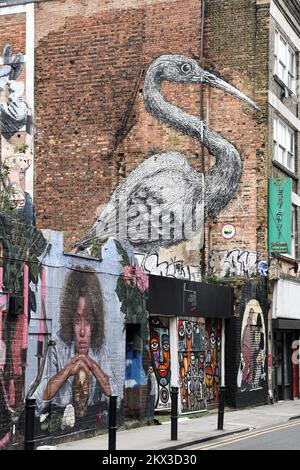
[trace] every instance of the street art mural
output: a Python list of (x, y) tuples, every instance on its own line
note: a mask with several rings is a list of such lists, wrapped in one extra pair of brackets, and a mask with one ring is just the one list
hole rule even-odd
[(208, 319), (202, 318), (191, 318), (190, 320), (178, 320), (178, 350), (179, 372), (179, 380), (181, 407), (182, 412), (200, 411), (206, 408), (208, 403), (214, 402), (218, 401), (219, 395), (220, 374), (221, 360), (221, 333), (222, 325), (221, 320)]
[(208, 264), (208, 275), (215, 275), (222, 278), (227, 277), (238, 276), (247, 277), (256, 276), (258, 271), (258, 267), (259, 255), (255, 252), (249, 250), (235, 249), (230, 250), (213, 250), (210, 256)]
[[(134, 393), (134, 404), (138, 419), (153, 418), (154, 404), (150, 404), (149, 393), (151, 386), (148, 355), (149, 331), (145, 307), (148, 278), (139, 268), (128, 244), (110, 239), (101, 247), (102, 261), (64, 254), (62, 233), (47, 231), (41, 232), (10, 217), (7, 223), (0, 217), (3, 240), (0, 236), (4, 263), (0, 270), (1, 291), (0, 304), (0, 447), (5, 448), (22, 440), (24, 421), (24, 402), (26, 397), (33, 396), (36, 400), (35, 437), (46, 443), (49, 437), (93, 429), (108, 429), (108, 398), (111, 393), (117, 395), (118, 416), (119, 424), (124, 418), (124, 405), (127, 385)], [(128, 322), (137, 326), (139, 333), (139, 351), (135, 343), (135, 383), (125, 384), (125, 335)], [(21, 246), (21, 233), (26, 235), (27, 246)]]
[[(149, 329), (145, 312), (146, 292), (148, 279), (136, 263), (132, 250), (124, 243), (110, 239), (101, 247), (102, 261), (88, 261), (81, 257), (70, 257), (52, 248), (47, 259), (47, 276), (45, 307), (48, 319), (52, 319), (51, 337), (41, 364), (42, 373), (38, 370), (30, 372), (34, 382), (28, 383), (28, 389), (36, 399), (37, 405), (36, 414), (39, 421), (41, 434), (56, 435), (93, 429), (107, 429), (109, 397), (112, 393), (118, 396), (118, 418), (120, 423), (124, 417), (124, 405), (126, 410), (126, 388), (134, 390), (136, 418), (141, 419), (152, 413), (148, 405), (148, 377), (149, 363), (144, 361), (147, 355)], [(126, 381), (130, 372), (129, 353), (126, 361), (125, 340), (127, 323), (136, 323), (140, 328), (140, 342), (139, 353), (130, 359), (135, 363), (134, 377)], [(59, 263), (65, 267), (58, 271), (55, 267)]]
[(40, 277), (41, 271), (40, 260), (48, 245), (41, 232), (32, 226), (22, 224), (13, 217), (0, 215), (0, 258), (1, 262), (0, 271), (0, 448), (4, 447), (16, 439), (17, 429), (21, 416), (24, 410), (25, 386), (25, 372), (29, 361), (28, 352), (28, 330), (32, 314), (36, 311), (36, 290)]
[(140, 255), (136, 252), (136, 257), (138, 260), (140, 265), (144, 272), (148, 274), (166, 276), (164, 277), (183, 278), (189, 280), (197, 280), (198, 272), (199, 272), (198, 268), (194, 268), (189, 266), (186, 266), (184, 261), (176, 258), (165, 261), (161, 260), (158, 252), (150, 252), (145, 255)]
[(11, 138), (12, 136), (26, 125), (28, 114), (28, 107), (23, 98), (24, 90), (24, 83), (17, 81), (23, 69), (24, 59), (23, 54), (17, 53), (14, 57), (12, 53), (12, 47), (10, 44), (6, 44), (3, 51), (3, 65), (0, 70), (0, 92), (2, 93), (8, 87), (8, 97), (6, 103), (1, 103), (1, 134), (7, 139)]
[(20, 153), (16, 152), (4, 159), (3, 163), (7, 169), (7, 176), (3, 180), (3, 186), (9, 196), (10, 203), (12, 208), (16, 209), (16, 211), (22, 218), (25, 223), (31, 224), (34, 219), (32, 199), (28, 192), (26, 192), (25, 177), (27, 171), (31, 165), (32, 161), (30, 153)]
[(126, 363), (125, 374), (125, 416), (140, 420), (149, 419), (154, 412), (154, 405), (150, 389), (151, 381), (149, 369), (148, 346), (149, 348), (149, 329), (148, 318), (146, 312), (146, 298), (149, 286), (148, 276), (143, 272), (136, 259), (130, 246), (126, 243), (121, 243), (117, 240), (114, 240), (115, 246), (118, 253), (122, 272), (118, 279), (117, 284), (116, 292), (121, 303), (121, 310), (124, 315), (124, 330), (126, 333), (126, 354), (125, 359)]
[(190, 115), (167, 101), (161, 92), (161, 88), (164, 81), (179, 83), (202, 83), (229, 93), (258, 110), (257, 106), (248, 98), (228, 83), (200, 67), (195, 60), (179, 55), (164, 55), (157, 58), (150, 66), (146, 74), (144, 86), (144, 102), (146, 110), (159, 121), (178, 132), (193, 138), (206, 147), (216, 160), (215, 165), (204, 175), (195, 171), (188, 163), (185, 155), (174, 151), (154, 155), (144, 161), (116, 188), (107, 206), (103, 209), (89, 233), (78, 244), (78, 249), (88, 251), (95, 239), (104, 239), (110, 236), (126, 239), (135, 247), (135, 252), (141, 255), (146, 255), (152, 250), (157, 251), (160, 260), (171, 262), (175, 252), (182, 250), (185, 254), (184, 260), (186, 265), (194, 266), (196, 257), (191, 260), (190, 252), (198, 253), (202, 245), (204, 217), (214, 217), (226, 207), (236, 193), (242, 173), (242, 161), (239, 153), (234, 146), (197, 117)]
[[(1, 140), (1, 161), (2, 165), (6, 170), (1, 182), (5, 191), (7, 192), (11, 206), (25, 223), (31, 224), (34, 220), (33, 208), (31, 195), (26, 191), (25, 178), (25, 174), (32, 162), (32, 139), (33, 133), (31, 112), (24, 98), (24, 94), (25, 86), (20, 77), (24, 69), (24, 56), (20, 52), (13, 56), (13, 50), (11, 44), (5, 44), (3, 52), (3, 65), (0, 69), (0, 98)], [(17, 139), (14, 137), (17, 133)]]
[(241, 337), (241, 359), (237, 379), (237, 385), (241, 392), (251, 391), (255, 391), (263, 387), (267, 379), (266, 372), (266, 331), (263, 313), (258, 301), (253, 299), (246, 306), (243, 318)]
[(169, 325), (169, 321), (167, 318), (157, 317), (150, 317), (150, 346), (149, 350), (150, 354), (150, 373), (155, 377), (154, 381), (156, 392), (155, 409), (167, 409), (171, 407), (170, 386), (170, 377), (171, 373), (170, 352)]
[(83, 272), (81, 266), (74, 266), (72, 271), (67, 274), (64, 284), (60, 305), (59, 320), (60, 328), (53, 338), (52, 346), (48, 348), (46, 360), (41, 381), (33, 396), (36, 400), (38, 415), (48, 413), (50, 404), (52, 413), (56, 408), (65, 410), (68, 405), (73, 405), (75, 418), (86, 417), (88, 407), (97, 406), (97, 413), (101, 411), (101, 403), (111, 394), (116, 394), (116, 386), (107, 351), (104, 345), (104, 320), (103, 293), (96, 273), (86, 267)]

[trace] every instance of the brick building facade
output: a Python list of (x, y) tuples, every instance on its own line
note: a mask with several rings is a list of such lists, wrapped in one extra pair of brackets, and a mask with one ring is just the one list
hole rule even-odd
[[(288, 285), (295, 297), (299, 291), (298, 259), (299, 195), (298, 181), (299, 169), (297, 161), (299, 124), (296, 82), (298, 76), (300, 43), (299, 8), (296, 1), (274, 0), (151, 0), (97, 1), (83, 0), (39, 0), (33, 1), (7, 1), (0, 9), (0, 49), (10, 42), (15, 52), (23, 52), (26, 65), (19, 79), (25, 86), (25, 96), (34, 121), (34, 132), (22, 129), (11, 138), (2, 140), (2, 158), (27, 144), (31, 162), (22, 190), (33, 197), (37, 228), (64, 231), (66, 250), (74, 252), (90, 232), (90, 254), (98, 246), (97, 231), (90, 231), (96, 219), (101, 219), (105, 205), (132, 184), (142, 181), (149, 193), (139, 199), (172, 197), (184, 189), (183, 168), (190, 184), (185, 186), (192, 196), (200, 194), (201, 217), (205, 217), (205, 224), (191, 241), (163, 246), (135, 246), (137, 258), (146, 273), (197, 281), (220, 283), (235, 289), (234, 309), (230, 320), (223, 320), (223, 329), (217, 321), (209, 325), (210, 356), (214, 353), (213, 337), (221, 335), (226, 354), (227, 403), (238, 407), (278, 398), (300, 395), (298, 367), (289, 368), (289, 375), (284, 377), (283, 366), (277, 363), (277, 356), (283, 357), (299, 334), (300, 312), (286, 311), (282, 291)], [(291, 248), (286, 254), (268, 251), (268, 228), (270, 217), (267, 182), (271, 178), (289, 178), (292, 183), (293, 226), (290, 232)], [(203, 54), (202, 67), (215, 76), (209, 86), (181, 76), (187, 70), (184, 58), (200, 63)], [(149, 105), (146, 86), (150, 82), (148, 93), (159, 93), (165, 107), (171, 103), (177, 107), (177, 124), (173, 123)], [(225, 139), (224, 148), (231, 144), (227, 168), (223, 166), (218, 150), (208, 153), (208, 126)], [(181, 78), (175, 79), (174, 68), (167, 81), (157, 84), (172, 61), (180, 65)], [(243, 94), (243, 100), (233, 92), (227, 93), (214, 83), (220, 78)], [(219, 173), (219, 185), (206, 194), (206, 188), (214, 171)], [(158, 154), (177, 160), (179, 168), (165, 166)], [(156, 181), (154, 154), (158, 156), (163, 180)], [(179, 334), (182, 318), (178, 317), (172, 336)], [(206, 316), (204, 311), (199, 318), (190, 317), (190, 323), (206, 324), (198, 319)], [(230, 154), (235, 156), (235, 170), (230, 174)], [(161, 317), (160, 332), (164, 335), (168, 327)], [(214, 210), (208, 211), (210, 197), (216, 199)], [(216, 365), (214, 381), (220, 379), (220, 371)], [(168, 193), (163, 192), (160, 181), (167, 185)], [(192, 116), (196, 116), (194, 129), (190, 128)], [(199, 127), (200, 118), (206, 123), (204, 128)], [(285, 134), (285, 146), (278, 136)], [(293, 320), (297, 322), (286, 324), (281, 320)], [(151, 189), (151, 180), (159, 185)], [(254, 110), (253, 103), (260, 107), (260, 111)], [(156, 75), (152, 83), (150, 72)]]

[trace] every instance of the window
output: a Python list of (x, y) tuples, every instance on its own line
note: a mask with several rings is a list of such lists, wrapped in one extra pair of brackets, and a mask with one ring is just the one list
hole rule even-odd
[(295, 52), (288, 44), (282, 36), (276, 31), (275, 34), (275, 53), (274, 74), (278, 76), (280, 79), (291, 91), (296, 92), (296, 56)]
[(275, 160), (288, 169), (293, 172), (295, 171), (295, 132), (288, 126), (282, 121), (278, 118), (274, 118), (274, 130), (273, 134), (274, 136), (273, 155), (273, 159)]

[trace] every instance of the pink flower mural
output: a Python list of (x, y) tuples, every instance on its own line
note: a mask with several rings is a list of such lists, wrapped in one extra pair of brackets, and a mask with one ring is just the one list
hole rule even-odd
[(148, 276), (143, 272), (141, 268), (134, 263), (131, 264), (123, 267), (124, 281), (125, 285), (126, 285), (133, 288), (137, 287), (141, 293), (145, 293), (148, 289), (149, 287), (149, 283)]

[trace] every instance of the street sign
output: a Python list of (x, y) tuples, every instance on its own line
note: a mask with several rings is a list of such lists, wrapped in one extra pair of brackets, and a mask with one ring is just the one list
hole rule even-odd
[(269, 181), (269, 221), (268, 225), (269, 233), (269, 238), (268, 242), (269, 254), (289, 254), (291, 250), (292, 215), (292, 202), (291, 197), (292, 193), (291, 178), (285, 177), (281, 178), (271, 178)]

